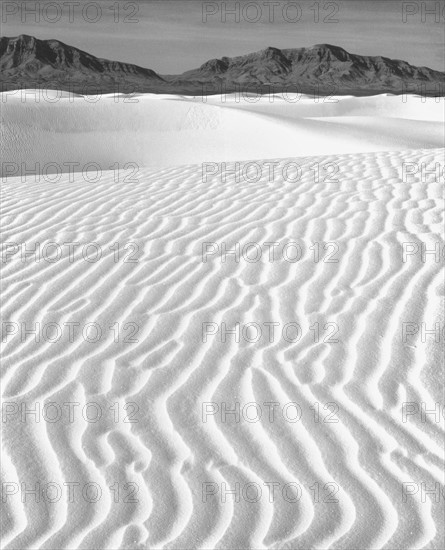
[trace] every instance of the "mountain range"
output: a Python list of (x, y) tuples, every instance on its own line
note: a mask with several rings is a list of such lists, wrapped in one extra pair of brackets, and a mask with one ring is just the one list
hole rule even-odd
[(209, 60), (196, 69), (187, 71), (179, 75), (159, 75), (155, 71), (132, 64), (98, 58), (86, 52), (57, 40), (41, 40), (28, 35), (21, 35), (17, 37), (0, 37), (0, 69), (2, 77), (2, 91), (23, 88), (40, 88), (57, 89), (87, 94), (116, 92), (175, 93), (194, 95), (241, 91), (264, 93), (269, 92), (297, 92), (322, 95), (369, 95), (383, 93), (419, 93), (444, 96), (445, 73), (425, 67), (416, 67), (405, 61), (378, 56), (365, 56), (352, 54), (340, 47), (328, 44), (319, 44), (309, 47), (282, 50), (272, 47), (246, 55)]

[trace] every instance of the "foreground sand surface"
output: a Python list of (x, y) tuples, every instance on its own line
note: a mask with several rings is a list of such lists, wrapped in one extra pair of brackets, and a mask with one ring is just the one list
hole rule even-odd
[[(9, 411), (3, 426), (3, 479), (11, 489), (2, 513), (3, 549), (198, 548), (393, 549), (442, 548), (444, 537), (444, 498), (424, 494), (423, 487), (444, 489), (444, 414), (421, 416), (422, 402), (429, 411), (443, 405), (443, 352), (444, 296), (443, 255), (421, 257), (422, 247), (443, 251), (443, 104), (376, 98), (342, 98), (334, 112), (319, 104), (284, 104), (223, 106), (200, 101), (144, 98), (129, 109), (120, 150), (117, 145), (123, 106), (111, 103), (116, 117), (102, 117), (107, 103), (74, 105), (75, 115), (68, 120), (57, 112), (69, 108), (64, 104), (29, 106), (28, 139), (41, 135), (35, 149), (23, 151), (12, 138), (19, 124), (18, 103), (5, 108), (8, 160), (125, 162), (138, 162), (137, 172), (104, 171), (98, 181), (89, 181), (80, 173), (61, 175), (55, 183), (11, 176), (2, 182), (3, 242), (9, 242), (3, 267), (3, 320), (9, 323), (3, 334), (2, 392)], [(21, 498), (23, 482), (29, 490), (39, 482), (67, 489), (65, 483), (79, 483), (74, 499)], [(91, 503), (81, 496), (82, 487), (93, 482), (102, 489), (102, 497)], [(39, 422), (21, 415), (23, 402), (31, 409), (40, 404)], [(22, 242), (30, 250), (40, 243), (39, 261), (22, 254)], [(282, 487), (290, 482), (298, 497), (283, 498)], [(240, 490), (241, 498), (222, 496), (223, 487)], [(81, 334), (89, 322), (103, 331), (99, 339), (94, 328)], [(439, 326), (439, 338), (421, 332)], [(71, 420), (66, 403), (77, 403)], [(66, 243), (79, 243), (71, 257)], [(140, 120), (142, 105), (152, 118)], [(273, 500), (266, 483), (277, 485)], [(277, 403), (272, 422), (268, 403)], [(237, 408), (240, 417), (220, 412)], [(86, 418), (80, 411), (93, 402)], [(239, 257), (223, 253), (239, 248)], [(65, 148), (72, 139), (71, 159)], [(120, 496), (107, 488), (120, 486)]]

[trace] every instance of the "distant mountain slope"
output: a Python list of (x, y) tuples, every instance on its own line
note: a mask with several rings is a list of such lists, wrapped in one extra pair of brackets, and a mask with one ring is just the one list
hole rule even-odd
[(15, 38), (0, 38), (0, 69), (2, 73), (3, 89), (13, 89), (19, 87), (43, 87), (78, 90), (83, 87), (86, 94), (89, 85), (95, 85), (104, 93), (118, 90), (140, 92), (205, 94), (236, 91), (283, 91), (308, 93), (364, 95), (378, 93), (397, 93), (410, 92), (431, 95), (444, 95), (445, 74), (426, 67), (415, 67), (404, 61), (379, 56), (374, 57), (351, 54), (341, 47), (325, 44), (304, 48), (282, 50), (271, 47), (248, 55), (209, 60), (198, 68), (179, 75), (160, 76), (152, 70), (129, 64), (97, 58), (85, 52), (56, 40), (39, 40), (30, 36), (22, 35)]
[(223, 83), (230, 88), (236, 84), (243, 85), (265, 85), (269, 84), (286, 86), (290, 89), (294, 85), (303, 89), (319, 86), (334, 93), (343, 93), (349, 90), (376, 91), (403, 91), (403, 86), (414, 87), (423, 83), (431, 85), (444, 84), (445, 74), (425, 67), (415, 67), (406, 62), (382, 57), (374, 57), (354, 55), (339, 47), (325, 44), (304, 48), (279, 50), (271, 47), (252, 54), (231, 58), (225, 57), (208, 61), (197, 70), (185, 72), (178, 80), (189, 80), (210, 83)]
[[(69, 85), (76, 89), (83, 86), (91, 85), (104, 92), (122, 87), (131, 91), (136, 86), (144, 87), (154, 83), (162, 83), (163, 79), (152, 70), (130, 64), (98, 58), (74, 47), (65, 44), (57, 40), (40, 40), (28, 35), (21, 35), (14, 38), (0, 37), (0, 69), (5, 88), (10, 89), (15, 83), (23, 87), (58, 87), (69, 91)], [(92, 87), (90, 93), (94, 93)]]

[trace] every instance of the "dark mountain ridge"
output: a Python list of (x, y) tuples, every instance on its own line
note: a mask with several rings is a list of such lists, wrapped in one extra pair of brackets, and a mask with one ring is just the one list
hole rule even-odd
[(444, 95), (445, 74), (426, 67), (416, 67), (405, 61), (378, 56), (363, 56), (350, 53), (340, 47), (328, 44), (319, 44), (309, 47), (282, 50), (272, 47), (246, 55), (209, 60), (196, 69), (187, 71), (180, 75), (161, 76), (152, 70), (135, 65), (99, 58), (57, 40), (40, 40), (28, 35), (21, 35), (14, 38), (0, 37), (0, 68), (2, 75), (2, 90), (22, 88), (46, 88), (67, 90), (79, 93), (92, 93), (90, 86), (94, 85), (99, 93), (120, 92), (182, 93), (194, 95), (239, 91), (249, 91), (261, 93), (287, 91), (307, 93), (363, 95), (381, 93), (423, 93), (427, 95)]
[(74, 47), (65, 44), (57, 40), (39, 40), (29, 35), (21, 35), (15, 38), (0, 37), (0, 68), (2, 72), (13, 69), (19, 69), (25, 72), (35, 73), (47, 67), (55, 70), (68, 71), (77, 70), (86, 73), (123, 73), (162, 80), (154, 71), (131, 64), (98, 58)]

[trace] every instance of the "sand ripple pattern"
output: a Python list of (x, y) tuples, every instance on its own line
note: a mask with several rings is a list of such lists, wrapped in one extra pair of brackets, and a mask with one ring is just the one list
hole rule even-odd
[[(2, 506), (3, 549), (222, 548), (351, 549), (440, 548), (444, 546), (444, 497), (414, 495), (402, 500), (402, 482), (444, 487), (444, 421), (413, 414), (407, 423), (402, 421), (402, 403), (444, 404), (443, 339), (402, 339), (402, 323), (444, 324), (443, 259), (411, 257), (402, 262), (402, 242), (444, 246), (443, 181), (419, 168), (444, 164), (444, 150), (434, 149), (276, 160), (275, 178), (264, 168), (258, 181), (236, 181), (234, 174), (203, 176), (199, 165), (139, 172), (137, 182), (114, 181), (111, 171), (95, 184), (76, 177), (53, 184), (9, 179), (3, 186), (2, 242), (50, 243), (98, 243), (104, 253), (99, 261), (70, 260), (66, 252), (59, 261), (21, 262), (17, 254), (3, 265), (3, 322), (25, 323), (97, 323), (102, 327), (135, 323), (139, 328), (134, 342), (113, 339), (110, 329), (98, 343), (64, 337), (55, 343), (10, 335), (2, 345), (2, 394), (4, 403), (98, 402), (108, 414), (95, 423), (76, 417), (75, 422), (22, 421), (18, 415), (3, 423), (3, 481), (33, 486), (37, 483), (95, 482), (101, 486), (137, 484), (137, 502), (115, 502), (109, 490), (95, 504), (79, 499), (36, 503), (13, 494)], [(216, 414), (202, 421), (202, 403), (224, 403), (298, 403), (304, 413), (299, 422), (270, 421), (266, 412), (258, 422), (225, 422)], [(298, 502), (263, 497), (255, 502), (202, 498), (202, 483), (250, 484), (298, 482), (302, 494)], [(232, 328), (235, 323), (299, 322), (304, 336), (297, 342), (265, 338), (253, 343), (228, 335), (225, 343), (218, 334), (202, 340), (202, 325), (208, 321)], [(214, 254), (202, 262), (202, 242), (213, 242), (231, 249), (237, 244), (296, 241), (306, 246), (301, 261), (269, 260), (265, 247), (260, 261), (252, 262)], [(337, 323), (339, 343), (315, 342), (310, 327), (315, 323)], [(314, 262), (309, 245), (336, 242), (338, 263)], [(315, 502), (312, 486), (336, 483), (338, 503)], [(314, 404), (335, 403), (337, 423), (314, 422)], [(114, 421), (110, 405), (127, 414), (126, 403), (138, 404), (137, 423)], [(417, 163), (419, 169), (407, 182), (402, 182), (402, 163)], [(291, 161), (302, 168), (301, 180), (292, 183), (292, 168), (282, 174)], [(121, 255), (139, 262), (115, 261), (115, 243), (120, 243)], [(335, 163), (339, 170), (326, 180), (325, 163)], [(315, 182), (313, 165), (320, 163), (320, 181)]]

